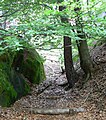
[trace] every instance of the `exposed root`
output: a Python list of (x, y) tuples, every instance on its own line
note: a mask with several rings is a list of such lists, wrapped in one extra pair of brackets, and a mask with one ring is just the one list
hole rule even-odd
[(34, 108), (36, 109), (30, 109), (28, 108), (30, 113), (37, 114), (50, 115), (57, 115), (64, 114), (68, 114), (72, 116), (76, 114), (81, 112), (85, 112), (85, 109), (83, 108), (75, 108), (71, 109), (73, 108), (59, 109), (55, 108), (54, 110), (54, 108), (50, 109), (46, 109), (42, 108), (40, 109)]

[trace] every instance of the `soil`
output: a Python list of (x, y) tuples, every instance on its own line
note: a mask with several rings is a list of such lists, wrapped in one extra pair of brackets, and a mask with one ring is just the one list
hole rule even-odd
[[(37, 86), (38, 85), (34, 85), (33, 84), (31, 93), (29, 93), (29, 95), (23, 97), (19, 100), (14, 103), (15, 104), (8, 108), (0, 108), (0, 120), (106, 120), (106, 44), (102, 45), (95, 48), (91, 51), (91, 56), (95, 66), (95, 71), (90, 80), (86, 82), (82, 88), (79, 87), (81, 82), (76, 83), (75, 87), (74, 88), (67, 91), (65, 91), (64, 87), (60, 86), (63, 83), (67, 82), (65, 74), (66, 73), (62, 74), (62, 73), (60, 65), (58, 58), (60, 54), (58, 50), (46, 51), (41, 51), (42, 55), (46, 57), (45, 68), (47, 78), (44, 82)], [(54, 109), (52, 108), (59, 109), (65, 108), (76, 109), (83, 109), (83, 111), (81, 112), (76, 112), (76, 114), (52, 115), (34, 114), (32, 110), (37, 108), (46, 109)], [(79, 67), (78, 71), (80, 74), (78, 75), (82, 75), (83, 72), (82, 72)]]

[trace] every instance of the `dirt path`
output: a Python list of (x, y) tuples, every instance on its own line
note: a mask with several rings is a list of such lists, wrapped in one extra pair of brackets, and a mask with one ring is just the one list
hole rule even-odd
[[(54, 52), (56, 51), (42, 53), (43, 55), (47, 57), (47, 59), (45, 63), (45, 69), (47, 77), (47, 78), (48, 79), (38, 86), (33, 86), (32, 88), (32, 92), (28, 95), (24, 97), (19, 100), (10, 108), (1, 108), (0, 111), (0, 120), (106, 120), (106, 87), (105, 89), (106, 83), (106, 46), (102, 46), (101, 48), (99, 47), (95, 49), (92, 53), (94, 62), (97, 66), (97, 69), (93, 77), (90, 81), (86, 83), (83, 89), (79, 89), (78, 84), (76, 84), (76, 86), (73, 90), (65, 91), (63, 87), (62, 87), (58, 85), (66, 81), (66, 78), (64, 74), (61, 74), (61, 70), (59, 65), (58, 58), (59, 52)], [(56, 108), (60, 109), (67, 108), (74, 108), (83, 109), (83, 112), (79, 112), (74, 114), (58, 115), (45, 115), (33, 114), (33, 109), (37, 109), (35, 108), (49, 109)]]

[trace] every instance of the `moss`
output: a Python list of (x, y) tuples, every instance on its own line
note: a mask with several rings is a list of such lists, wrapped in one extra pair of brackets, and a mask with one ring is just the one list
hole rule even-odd
[(0, 54), (0, 61), (5, 62), (7, 61), (7, 55), (6, 54), (2, 54), (1, 56)]
[(0, 105), (4, 107), (10, 106), (13, 103), (18, 99), (22, 97), (23, 96), (28, 94), (30, 90), (30, 88), (26, 81), (24, 76), (23, 76), (19, 73), (18, 73), (13, 69), (12, 68), (10, 69), (8, 64), (1, 62), (0, 67)]
[(28, 50), (27, 54), (28, 52), (26, 60), (23, 62), (23, 70), (22, 70), (25, 76), (26, 77), (33, 83), (37, 83), (38, 85), (41, 81), (45, 80), (46, 76), (45, 78), (45, 75), (43, 63), (44, 61), (43, 60), (37, 52), (38, 51), (35, 51), (34, 49), (29, 51)]
[(18, 52), (17, 55), (14, 60), (13, 65), (14, 69), (18, 72), (22, 73), (31, 83), (37, 83), (37, 84), (46, 79), (45, 75), (43, 63), (44, 61), (41, 57), (37, 52), (35, 49), (29, 48), (31, 49), (26, 50), (28, 49), (25, 49), (21, 51)]
[(44, 81), (45, 76), (44, 75), (43, 64), (38, 62), (38, 61), (28, 58), (24, 64), (23, 65), (23, 69), (24, 67), (23, 72), (23, 73), (25, 76), (26, 77), (30, 80), (31, 83), (40, 83), (43, 79)]
[(21, 98), (23, 96), (28, 94), (30, 90), (30, 88), (26, 81), (25, 77), (19, 73), (17, 72), (13, 69), (11, 69), (10, 75), (9, 80), (10, 78), (10, 83), (12, 84), (14, 88), (17, 93), (17, 99)]
[(10, 106), (11, 104), (12, 103), (16, 100), (17, 94), (10, 82), (8, 80), (8, 76), (4, 70), (5, 63), (1, 63), (0, 66), (0, 105), (4, 107), (5, 106)]
[(35, 49), (31, 48), (28, 49), (24, 48), (25, 49), (12, 53), (2, 54), (0, 57), (0, 106), (9, 106), (13, 103), (18, 99), (22, 97), (23, 96), (28, 94), (30, 90), (30, 86), (27, 82), (28, 79), (31, 83), (37, 83), (37, 84), (46, 79), (45, 75), (43, 63), (44, 61), (41, 57), (37, 52)]

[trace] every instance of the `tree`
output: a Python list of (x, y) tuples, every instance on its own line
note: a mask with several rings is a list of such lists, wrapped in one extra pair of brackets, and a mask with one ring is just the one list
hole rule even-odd
[[(79, 53), (80, 61), (81, 68), (82, 68), (86, 76), (86, 77), (85, 81), (89, 79), (91, 75), (93, 68), (93, 64), (91, 60), (88, 47), (86, 39), (86, 36), (83, 29), (83, 23), (82, 25), (83, 20), (81, 15), (79, 14), (81, 14), (80, 9), (81, 11), (81, 7), (79, 7), (78, 7), (74, 9), (76, 14), (76, 21), (77, 31), (78, 37), (81, 39), (76, 41)], [(79, 0), (77, 0), (77, 2), (79, 5), (80, 6), (80, 4)]]
[[(77, 75), (74, 69), (72, 57), (72, 47), (71, 38), (67, 36), (64, 36), (63, 38), (64, 42), (63, 40), (64, 44), (64, 61), (66, 73), (67, 81), (68, 79), (69, 88), (72, 88), (76, 82), (77, 81), (76, 77), (77, 79)], [(68, 18), (67, 18), (63, 16), (62, 18), (61, 16), (61, 21), (64, 23), (68, 23)], [(63, 11), (66, 7), (64, 6), (59, 6), (59, 11)]]

